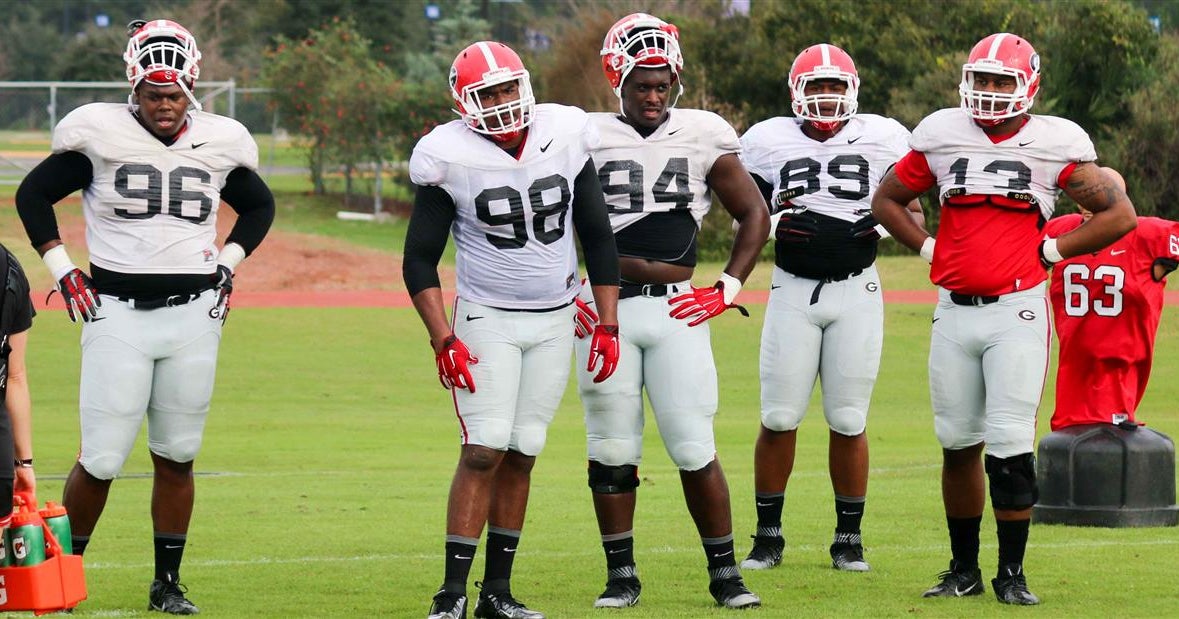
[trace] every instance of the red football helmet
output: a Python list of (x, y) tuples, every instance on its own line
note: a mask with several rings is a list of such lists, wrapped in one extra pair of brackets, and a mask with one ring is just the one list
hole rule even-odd
[[(1030, 43), (1017, 35), (1006, 33), (997, 33), (984, 38), (974, 46), (963, 69), (963, 77), (960, 87), (961, 104), (979, 123), (995, 126), (1004, 120), (1027, 112), (1033, 105), (1040, 83), (1040, 58)], [(1004, 93), (974, 90), (974, 73), (982, 73), (1012, 76), (1017, 81), (1014, 93)]]
[(178, 84), (196, 108), (200, 110), (200, 106), (191, 92), (199, 75), (199, 61), (201, 57), (195, 39), (191, 33), (178, 23), (168, 20), (135, 20), (128, 25), (129, 40), (123, 58), (126, 64), (126, 75), (134, 90), (144, 81), (153, 85)]
[(601, 51), (603, 70), (616, 96), (621, 97), (622, 84), (635, 67), (654, 68), (668, 67), (679, 82), (678, 92), (669, 103), (669, 107), (674, 107), (675, 102), (683, 91), (682, 81), (678, 80), (684, 65), (683, 59), (678, 40), (678, 28), (650, 14), (634, 13), (619, 20), (608, 30)]
[[(852, 58), (841, 48), (825, 43), (810, 46), (801, 52), (794, 61), (790, 72), (789, 83), (792, 99), (792, 107), (795, 117), (811, 122), (820, 131), (832, 131), (842, 122), (850, 119), (856, 114), (858, 106), (857, 98), (860, 81)], [(806, 85), (815, 80), (838, 80), (848, 84), (845, 94), (826, 93), (806, 94)], [(823, 113), (821, 104), (836, 103), (835, 109), (830, 113)]]
[[(528, 73), (518, 55), (510, 48), (502, 43), (491, 41), (480, 41), (472, 44), (460, 52), (452, 64), (449, 79), (451, 94), (457, 106), (457, 112), (465, 123), (475, 132), (489, 136), (497, 142), (508, 142), (514, 139), (531, 123), (534, 116), (535, 102)], [(519, 98), (512, 101), (484, 108), (477, 93), (482, 89), (512, 81), (517, 81)]]

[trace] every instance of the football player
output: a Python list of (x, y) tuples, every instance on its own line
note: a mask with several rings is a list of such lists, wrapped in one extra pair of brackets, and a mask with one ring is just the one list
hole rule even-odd
[[(644, 423), (643, 392), (645, 388), (669, 456), (678, 467), (687, 505), (703, 544), (710, 578), (709, 590), (718, 604), (731, 608), (758, 606), (761, 600), (747, 589), (735, 564), (728, 486), (716, 453), (712, 422), (718, 406), (717, 377), (710, 344), (709, 320), (733, 307), (743, 282), (753, 268), (768, 230), (768, 213), (755, 184), (738, 157), (740, 146), (732, 126), (712, 112), (672, 108), (682, 90), (683, 63), (676, 27), (650, 15), (638, 13), (620, 19), (607, 33), (601, 53), (605, 74), (620, 101), (621, 113), (592, 113), (601, 141), (594, 155), (619, 252), (622, 279), (619, 305), (621, 352), (618, 375), (608, 383), (595, 383), (591, 371), (579, 371), (578, 381), (587, 423), (588, 476), (607, 565), (607, 584), (594, 607), (628, 607), (638, 602), (641, 587), (634, 560), (633, 520)], [(739, 225), (731, 258), (714, 285), (696, 288), (691, 282), (697, 259), (697, 235), (714, 189)], [(594, 354), (591, 340), (578, 343), (580, 367)]]
[(36, 482), (33, 466), (33, 452), (31, 418), (31, 401), (25, 360), (28, 342), (28, 334), (35, 312), (30, 297), (30, 285), (20, 263), (4, 246), (0, 244), (0, 399), (4, 404), (5, 413), (0, 415), (0, 535), (10, 525), (14, 491), (36, 495)]
[[(743, 159), (773, 210), (770, 239), (776, 239), (774, 271), (761, 341), (761, 425), (754, 455), (757, 525), (754, 546), (740, 567), (761, 570), (780, 564), (784, 545), (781, 522), (786, 487), (794, 464), (797, 429), (805, 415), (816, 380), (821, 378), (824, 413), (829, 429), (829, 463), (837, 523), (830, 554), (835, 569), (866, 572), (860, 527), (865, 505), (868, 477), (868, 444), (865, 432), (870, 398), (879, 367), (883, 335), (883, 304), (879, 276), (874, 265), (879, 234), (869, 201), (885, 171), (907, 152), (908, 131), (897, 120), (857, 112), (860, 80), (852, 58), (836, 45), (817, 44), (804, 49), (794, 61), (788, 78), (794, 117), (776, 117), (756, 124), (742, 137)], [(925, 223), (918, 200), (907, 204), (916, 225)]]
[[(1154, 342), (1164, 302), (1165, 277), (1179, 265), (1179, 223), (1155, 217), (1139, 217), (1137, 228), (1102, 251), (1077, 255), (1055, 264), (1049, 291), (1060, 348), (1056, 388), (1056, 407), (1050, 423), (1053, 431), (1070, 426), (1088, 424), (1137, 424), (1135, 413), (1145, 391), (1152, 365)], [(1082, 207), (1080, 212), (1049, 220), (1043, 232), (1052, 238), (1086, 224), (1093, 214)], [(1120, 174), (1111, 168), (1102, 168), (1124, 192), (1126, 186)]]
[[(52, 155), (30, 172), (18, 190), (16, 204), (30, 241), (40, 253), (66, 303), (70, 320), (83, 320), (80, 397), (81, 452), (66, 481), (63, 501), (71, 516), (74, 552), (83, 553), (104, 507), (111, 483), (123, 466), (146, 414), (154, 479), (151, 509), (155, 548), (155, 579), (150, 588), (150, 609), (173, 614), (195, 614), (198, 610), (180, 587), (180, 566), (193, 507), (193, 462), (199, 451), (213, 388), (217, 354), (233, 284), (234, 269), (261, 243), (274, 217), (274, 200), (257, 171), (257, 146), (247, 130), (235, 120), (201, 111), (193, 95), (201, 56), (191, 32), (169, 20), (135, 21), (131, 23), (124, 59), (132, 90), (128, 104), (96, 103), (81, 106), (61, 120), (52, 134)], [(90, 262), (89, 273), (74, 265), (60, 237), (52, 205), (81, 188)], [(216, 247), (216, 216), (222, 199), (239, 214), (223, 248)]]
[[(1031, 510), (1037, 497), (1033, 448), (1037, 410), (1047, 369), (1050, 328), (1046, 295), (1046, 267), (1070, 257), (1100, 250), (1135, 228), (1136, 218), (1131, 200), (1097, 167), (1094, 146), (1082, 128), (1063, 118), (1029, 114), (1040, 86), (1040, 58), (1026, 40), (1010, 33), (997, 33), (980, 40), (969, 53), (960, 84), (961, 107), (940, 110), (924, 118), (912, 134), (911, 149), (884, 178), (872, 201), (872, 213), (894, 237), (932, 263), (930, 278), (938, 287), (939, 300), (934, 312), (929, 360), (929, 379), (936, 435), (943, 448), (942, 489), (952, 555), (949, 567), (924, 597), (979, 595), (985, 590), (978, 561), (980, 523), (985, 502), (984, 479), (989, 479), (991, 504), (997, 524), (998, 568), (992, 583), (996, 597), (1006, 604), (1031, 605), (1040, 601), (1028, 588), (1022, 565), (1028, 536)], [(1061, 190), (1094, 215), (1087, 224), (1060, 236), (1045, 239), (1041, 230)], [(937, 241), (907, 215), (906, 204), (935, 185), (939, 193), (941, 219)]]
[[(441, 382), (452, 394), (461, 433), (461, 453), (448, 498), (444, 580), (428, 614), (432, 619), (455, 619), (467, 616), (466, 583), (483, 525), (487, 524), (485, 571), (475, 617), (532, 619), (544, 617), (514, 598), (509, 583), (523, 524), (532, 469), (567, 383), (574, 336), (567, 327), (574, 315), (574, 299), (582, 288), (572, 231), (579, 237), (602, 322), (594, 328), (587, 366), (597, 382), (607, 381), (618, 363), (618, 258), (591, 152), (598, 136), (586, 113), (578, 108), (535, 103), (527, 70), (515, 52), (501, 43), (483, 40), (459, 52), (450, 71), (450, 90), (461, 118), (437, 127), (417, 143), (410, 160), (410, 178), (418, 186), (404, 253), (403, 275), (414, 304), (428, 331)], [(450, 234), (456, 245), (457, 294), (449, 321), (446, 316), (437, 267)]]

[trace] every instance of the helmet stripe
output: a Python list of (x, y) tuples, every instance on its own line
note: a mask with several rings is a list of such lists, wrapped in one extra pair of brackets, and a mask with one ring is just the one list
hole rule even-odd
[(499, 68), (499, 66), (489, 46), (486, 42), (478, 42), (477, 45), (487, 64), (489, 71), (493, 71)]
[(1009, 36), (1007, 33), (1000, 33), (994, 38), (986, 56), (989, 59), (997, 59), (997, 55), (1000, 47), (1005, 39), (1005, 38)]
[(820, 66), (831, 66), (832, 64), (831, 56), (828, 44), (820, 44), (820, 49), (822, 61)]

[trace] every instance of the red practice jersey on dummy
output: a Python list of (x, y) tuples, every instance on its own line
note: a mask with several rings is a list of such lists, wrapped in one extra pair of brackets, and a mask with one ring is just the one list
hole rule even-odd
[(1094, 161), (1097, 157), (1088, 135), (1072, 121), (1051, 116), (1031, 115), (1019, 130), (995, 143), (964, 109), (943, 109), (925, 118), (913, 132), (910, 144), (912, 151), (895, 166), (897, 178), (910, 189), (921, 193), (937, 185), (941, 207), (937, 243), (930, 275), (932, 283), (955, 292), (971, 295), (1001, 295), (1031, 288), (1043, 282), (1047, 276), (1039, 261), (1038, 246), (1042, 239), (1041, 225), (1053, 212), (1059, 189), (1077, 163)]
[[(1056, 406), (1051, 422), (1052, 431), (1073, 425), (1132, 421), (1145, 391), (1152, 363), (1154, 342), (1164, 300), (1165, 281), (1154, 281), (1151, 267), (1157, 258), (1179, 258), (1179, 223), (1152, 217), (1141, 217), (1135, 230), (1101, 251), (1064, 260), (1053, 267), (1050, 295), (1060, 347), (1056, 392)], [(1043, 230), (1048, 237), (1057, 237), (1081, 225), (1081, 215), (1073, 214), (1050, 220)]]

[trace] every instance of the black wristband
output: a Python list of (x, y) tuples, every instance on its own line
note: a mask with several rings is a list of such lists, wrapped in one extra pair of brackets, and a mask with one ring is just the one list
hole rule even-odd
[(33, 461), (32, 457), (27, 459), (14, 459), (14, 467), (19, 468), (33, 468)]

